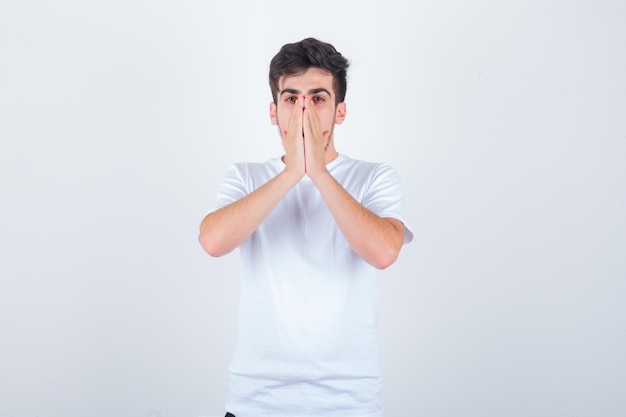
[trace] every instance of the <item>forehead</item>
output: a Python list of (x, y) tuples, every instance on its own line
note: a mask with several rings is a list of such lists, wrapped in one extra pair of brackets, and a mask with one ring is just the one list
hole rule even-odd
[(331, 92), (332, 92), (333, 77), (331, 73), (318, 68), (309, 68), (304, 73), (282, 76), (279, 80), (278, 86), (280, 91), (287, 89), (295, 89), (304, 92), (311, 89), (320, 88), (324, 88)]

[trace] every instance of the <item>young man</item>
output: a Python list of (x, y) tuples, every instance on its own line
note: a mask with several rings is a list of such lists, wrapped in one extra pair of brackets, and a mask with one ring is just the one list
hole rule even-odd
[(221, 256), (239, 247), (242, 260), (242, 278), (237, 349), (230, 367), (230, 394), (226, 405), (228, 412), (237, 417), (339, 417), (381, 417), (380, 391), (381, 383), (378, 360), (376, 268), (383, 270), (395, 261), (403, 244), (412, 241), (412, 235), (403, 218), (401, 182), (397, 174), (388, 164), (370, 163), (351, 159), (335, 150), (334, 125), (343, 123), (346, 116), (345, 104), (347, 61), (332, 45), (309, 38), (296, 43), (284, 45), (271, 62), (269, 75), (273, 101), (270, 105), (270, 121), (279, 127), (285, 154), (264, 163), (239, 163), (229, 168), (212, 210), (201, 222), (200, 242), (211, 256)]

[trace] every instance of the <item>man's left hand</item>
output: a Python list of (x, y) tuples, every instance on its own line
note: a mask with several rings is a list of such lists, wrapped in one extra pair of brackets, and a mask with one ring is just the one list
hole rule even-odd
[(315, 107), (312, 98), (305, 100), (305, 107), (303, 117), (304, 144), (305, 150), (305, 172), (311, 177), (327, 171), (326, 166), (325, 155), (330, 134), (330, 131), (323, 132), (320, 125), (320, 120), (315, 110)]

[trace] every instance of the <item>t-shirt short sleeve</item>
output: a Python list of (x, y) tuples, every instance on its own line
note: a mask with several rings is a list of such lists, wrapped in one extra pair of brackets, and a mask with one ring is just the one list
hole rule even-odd
[(403, 201), (403, 188), (401, 178), (395, 169), (389, 164), (383, 163), (376, 165), (372, 172), (370, 181), (362, 202), (363, 206), (377, 215), (383, 218), (388, 217), (397, 219), (403, 222), (405, 227), (404, 240), (404, 244), (411, 242), (413, 238), (412, 228), (407, 223), (405, 219)]
[(244, 174), (245, 170), (245, 166), (242, 164), (235, 164), (229, 167), (221, 184), (216, 198), (209, 212), (213, 212), (234, 202), (246, 196), (249, 192)]

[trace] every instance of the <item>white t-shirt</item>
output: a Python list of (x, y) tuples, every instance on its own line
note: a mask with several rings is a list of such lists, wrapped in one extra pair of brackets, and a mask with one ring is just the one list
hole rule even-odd
[[(379, 355), (377, 326), (378, 304), (376, 269), (365, 262), (352, 250), (339, 229), (319, 192), (307, 175), (287, 194), (251, 236), (240, 245), (242, 276), (237, 345), (230, 368), (231, 384), (226, 410), (239, 417), (381, 417)], [(404, 243), (411, 242), (413, 235), (404, 219), (400, 178), (391, 166), (354, 160), (340, 154), (326, 166), (334, 178), (362, 205), (380, 217), (393, 217), (405, 223)], [(281, 158), (275, 158), (263, 163), (238, 163), (229, 169), (212, 210), (216, 210), (242, 198), (273, 178), (285, 168)]]

